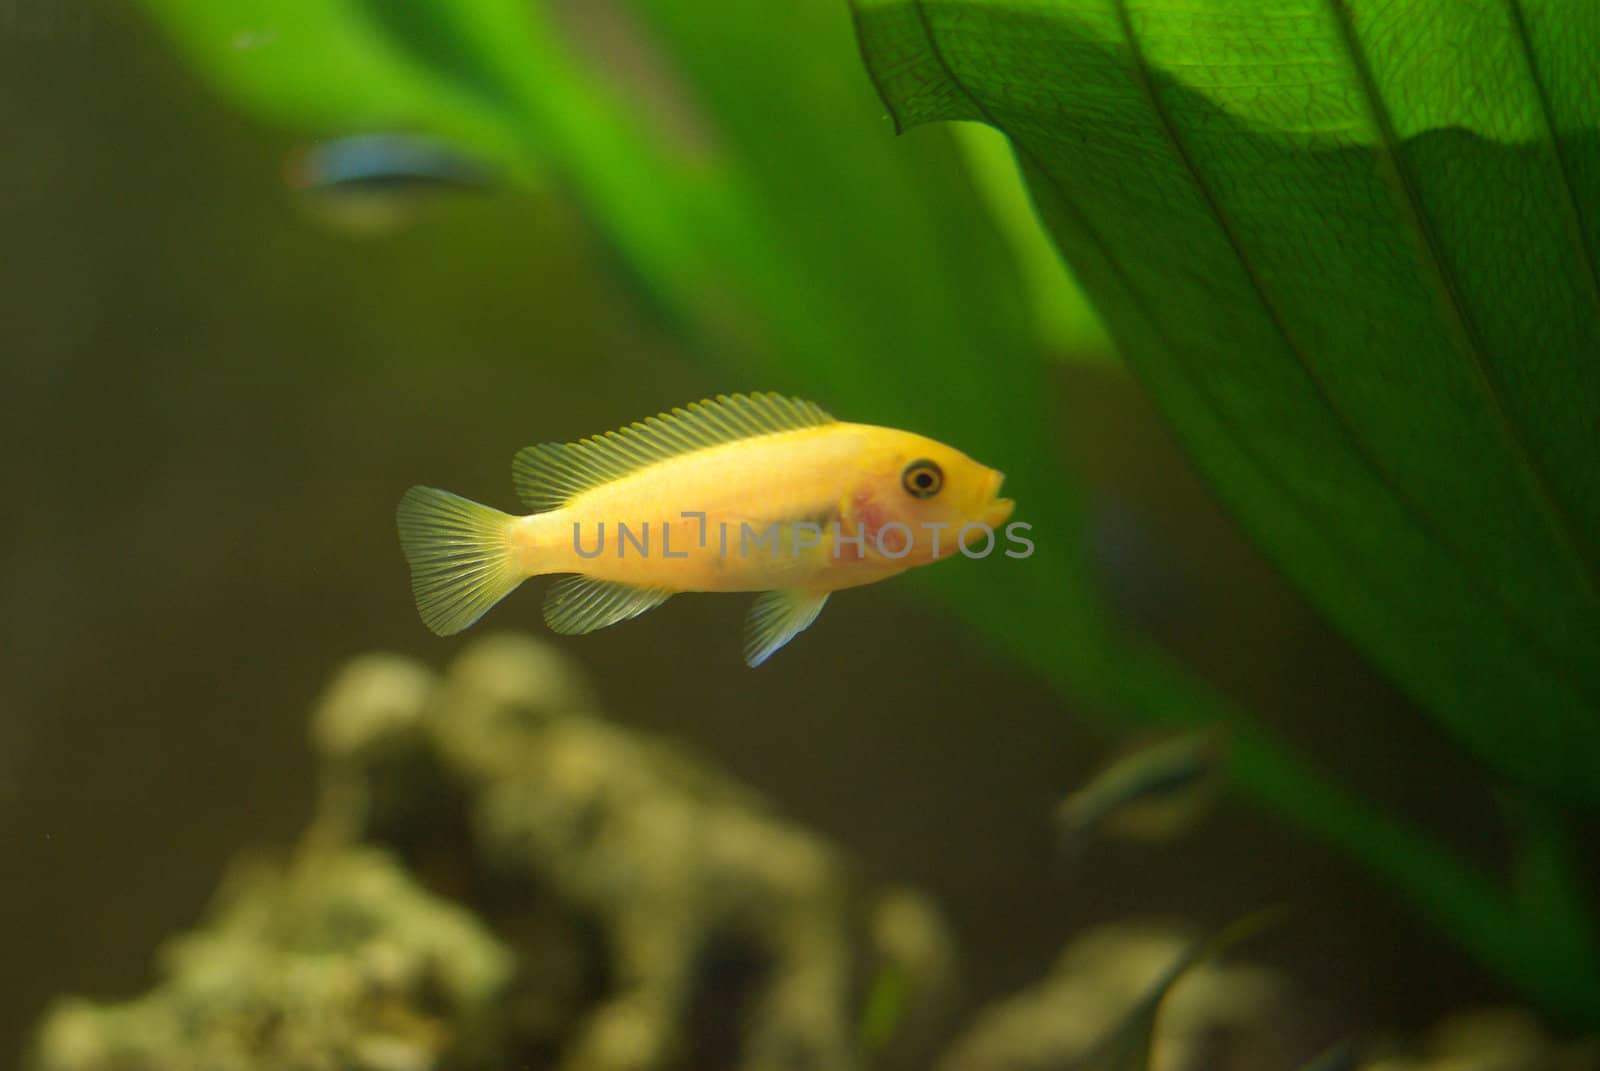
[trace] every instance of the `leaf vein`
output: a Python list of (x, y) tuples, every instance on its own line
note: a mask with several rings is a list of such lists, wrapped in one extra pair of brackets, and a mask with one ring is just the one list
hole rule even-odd
[(1534, 87), (1542, 118), (1547, 130), (1564, 194), (1569, 224), (1573, 229), (1579, 256), (1584, 265), (1588, 292), (1596, 313), (1600, 316), (1600, 266), (1596, 262), (1596, 256), (1587, 239), (1587, 220), (1572, 177), (1572, 164), (1557, 127), (1543, 71), (1537, 61), (1527, 24), (1526, 13), (1520, 0), (1506, 0), (1518, 45), (1525, 60), (1531, 81)]
[[(1132, 66), (1165, 137), (1192, 180), (1233, 253), (1271, 324), (1349, 443), (1355, 455), (1422, 533), (1456, 564), (1465, 579), (1497, 605), (1509, 624), (1529, 642), (1533, 654), (1593, 706), (1600, 707), (1600, 699), (1590, 693), (1583, 683), (1570, 675), (1559, 657), (1494, 584), (1485, 579), (1470, 557), (1401, 485), (1358, 431), (1358, 425), (1335, 399), (1334, 394), (1284, 317), (1228, 215), (1180, 134), (1158, 92), (1151, 69), (1135, 30), (1128, 0), (1112, 0), (1133, 61)], [(1222, 415), (1217, 402), (1211, 401), (1212, 408)]]
[[(1467, 583), (1500, 607), (1510, 625), (1529, 642), (1530, 654), (1592, 708), (1600, 708), (1600, 703), (1511, 608), (1496, 588), (1486, 583), (1453, 544), (1443, 537), (1414, 503), (1405, 496), (1365, 448), (1348, 419), (1334, 403), (1270, 298), (1220, 207), (1173, 128), (1150, 79), (1150, 72), (1133, 32), (1125, 0), (1113, 0), (1135, 60), (1135, 69), (1167, 134), (1209, 204), (1266, 311), (1320, 397), (1343, 428), (1357, 454), (1429, 539), (1440, 545)], [(1168, 352), (1184, 367), (1187, 380), (1242, 455), (1304, 515), (1329, 533), (1339, 530), (1332, 520), (1274, 466), (1187, 361), (1177, 357), (1184, 350), (1169, 337), (1161, 318), (1149, 309), (1106, 240), (1094, 227), (1054, 174), (1024, 143), (1014, 141), (1015, 149), (1050, 186), (1080, 232), (1088, 239), (1154, 328)], [(934, 59), (952, 84), (990, 127), (1005, 130), (985, 103), (969, 90), (949, 62), (934, 31), (923, 0), (910, 0)], [(1277, 557), (1270, 546), (1263, 544), (1270, 557)]]
[(1560, 501), (1506, 405), (1503, 386), (1492, 371), (1482, 334), (1470, 314), (1453, 268), (1440, 245), (1439, 237), (1408, 165), (1386, 103), (1380, 93), (1365, 50), (1357, 32), (1346, 0), (1328, 0), (1343, 48), (1347, 54), (1378, 135), (1376, 151), (1414, 234), (1420, 237), (1427, 276), (1442, 295), (1450, 332), (1455, 336), (1456, 349), (1467, 357), (1473, 376), (1517, 468), (1561, 548), (1577, 567), (1578, 577), (1591, 601), (1600, 601), (1600, 564), (1578, 534), (1578, 526), (1565, 505)]

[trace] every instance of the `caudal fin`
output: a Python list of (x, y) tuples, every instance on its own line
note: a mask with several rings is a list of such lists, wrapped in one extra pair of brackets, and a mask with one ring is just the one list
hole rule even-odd
[(406, 491), (397, 508), (399, 539), (412, 573), (412, 588), (421, 618), (430, 629), (441, 636), (463, 631), (520, 584), (526, 576), (515, 568), (510, 536), (513, 516), (439, 489), (418, 486)]

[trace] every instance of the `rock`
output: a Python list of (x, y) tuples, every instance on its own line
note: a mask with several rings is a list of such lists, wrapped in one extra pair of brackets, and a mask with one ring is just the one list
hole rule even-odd
[[(1171, 926), (1116, 924), (1089, 931), (1068, 945), (1047, 978), (1029, 990), (986, 1008), (937, 1063), (938, 1071), (1072, 1071), (1097, 1067), (1107, 1040), (1191, 944), (1196, 935)], [(1200, 962), (1181, 977), (1161, 1005), (1151, 1059), (1152, 1071), (1279, 1071), (1300, 1066), (1305, 1060), (1296, 1003), (1286, 979), (1265, 968)]]
[(351, 848), (337, 854), (308, 853), (283, 872), (261, 864), (239, 867), (226, 884), (206, 927), (167, 945), (161, 957), (163, 979), (151, 992), (133, 1001), (101, 1004), (79, 999), (64, 1000), (46, 1017), (32, 1065), (38, 1071), (247, 1071), (424, 1071), (492, 1066), (502, 1040), (497, 1010), (515, 967), (508, 952), (468, 912), (425, 894), (384, 853)]
[(289, 874), (246, 871), (209, 924), (168, 951), (164, 981), (146, 997), (123, 1004), (63, 1003), (41, 1032), (32, 1071), (421, 1071), (488, 1066), (594, 1071), (700, 1068), (757, 1071), (827, 1071), (924, 1065), (953, 978), (951, 943), (936, 912), (914, 892), (873, 882), (822, 837), (780, 817), (759, 795), (677, 746), (606, 722), (583, 675), (551, 645), (515, 636), (492, 636), (469, 646), (443, 676), (398, 655), (369, 655), (348, 662), (317, 702), (310, 731), (322, 774), (317, 812)]
[[(526, 890), (514, 904), (493, 891), (483, 896), (489, 917), (533, 926), (535, 893), (548, 899), (546, 914), (575, 915), (593, 930), (604, 959), (577, 972), (609, 978), (609, 987), (563, 1041), (564, 1068), (580, 1071), (667, 1067), (711, 1049), (728, 1049), (745, 1069), (848, 1069), (861, 1063), (862, 980), (891, 967), (906, 978), (907, 999), (897, 1029), (914, 1034), (919, 1012), (932, 1011), (950, 985), (949, 943), (935, 914), (906, 891), (877, 888), (821, 838), (776, 816), (757, 794), (667, 742), (623, 729), (598, 717), (589, 687), (551, 647), (530, 640), (496, 636), (466, 651), (430, 696), (424, 721), (439, 784), (412, 781), (413, 790), (435, 800), (455, 794), (461, 808), (457, 841), (469, 845), (469, 858), (456, 864), (481, 889)], [(391, 762), (356, 772), (363, 785), (338, 797), (394, 798)], [(877, 941), (873, 914), (885, 903), (917, 915), (918, 922)], [(713, 994), (739, 1021), (696, 1015)], [(414, 853), (437, 858), (449, 853), (410, 846)]]

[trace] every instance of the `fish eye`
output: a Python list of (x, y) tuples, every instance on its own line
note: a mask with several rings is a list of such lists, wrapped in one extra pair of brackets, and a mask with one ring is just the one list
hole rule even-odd
[(902, 474), (902, 484), (907, 493), (916, 498), (928, 498), (938, 493), (943, 486), (943, 471), (933, 460), (919, 459), (907, 465)]

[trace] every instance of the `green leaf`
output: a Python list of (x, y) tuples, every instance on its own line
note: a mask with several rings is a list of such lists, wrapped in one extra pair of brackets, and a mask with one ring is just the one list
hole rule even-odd
[(1007, 491), (1025, 504), (1018, 516), (1041, 534), (1033, 558), (965, 564), (907, 581), (947, 602), (1015, 656), (1086, 681), (1099, 663), (1102, 625), (1080, 552), (1080, 490), (1060, 467), (1050, 435), (1049, 368), (1041, 361), (1011, 248), (994, 227), (947, 131), (925, 130), (905, 139), (887, 138), (882, 108), (855, 60), (848, 10), (831, 4), (801, 4), (774, 9), (737, 0), (692, 4), (676, 0), (640, 0), (634, 5), (717, 131), (729, 173), (727, 202), (683, 209), (715, 261), (730, 267), (730, 283), (760, 315), (772, 372), (822, 400), (838, 415), (914, 429), (949, 442), (1008, 473)]
[[(224, 4), (195, 3), (191, 0), (143, 0), (179, 47), (222, 88), (265, 117), (284, 124), (319, 131), (419, 129), (455, 139), (515, 175), (531, 175), (535, 156), (504, 86), (486, 77), (454, 22), (441, 17), (444, 12), (467, 13), (467, 5), (411, 6), (391, 0), (232, 0)], [(512, 15), (516, 7), (496, 0), (473, 0), (472, 14), (515, 38), (521, 36), (525, 19)], [(433, 43), (427, 50), (416, 48), (419, 39)], [(441, 16), (435, 23), (425, 21), (428, 13)]]
[(1052, 357), (1091, 360), (1109, 358), (1113, 353), (1109, 338), (1080, 287), (1062, 262), (1040, 222), (1014, 156), (1005, 137), (989, 126), (968, 122), (954, 129), (974, 179), (987, 201), (995, 221), (1007, 239), (1022, 274), (1022, 281), (1044, 346)]
[(1510, 884), (1513, 897), (1527, 917), (1544, 925), (1554, 939), (1562, 940), (1578, 954), (1600, 963), (1600, 928), (1596, 927), (1590, 890), (1585, 886), (1586, 860), (1584, 851), (1562, 816), (1538, 805), (1504, 796), (1501, 802), (1514, 838), (1510, 869)]
[(1012, 137), (1047, 225), (1132, 366), (1222, 497), (1316, 603), (1429, 710), (1507, 777), (1544, 794), (1591, 806), (1600, 801), (1600, 595), (1600, 358), (1600, 9), (1548, 0), (1410, 0), (1399, 2), (1200, 0), (1151, 6), (1128, 0), (857, 0), (858, 32), (874, 79), (902, 126), (934, 119), (985, 120)]

